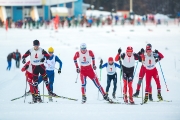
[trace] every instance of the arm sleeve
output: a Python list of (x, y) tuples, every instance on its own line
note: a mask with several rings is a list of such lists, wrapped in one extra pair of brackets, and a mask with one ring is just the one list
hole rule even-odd
[(115, 67), (116, 67), (120, 68), (121, 66), (119, 64), (115, 63)]
[(31, 54), (29, 49), (22, 57), (22, 58), (26, 58), (27, 57)]
[(27, 67), (30, 63), (30, 61), (28, 61), (22, 68), (21, 70), (23, 73), (26, 69), (26, 65)]
[(102, 68), (107, 67), (107, 63), (106, 63), (102, 65), (101, 69), (104, 69)]
[(90, 50), (89, 49), (89, 54), (92, 58), (92, 64), (95, 65), (95, 58), (94, 53)]
[(160, 60), (164, 58), (164, 55), (162, 53), (158, 52), (159, 58)]
[(47, 53), (43, 48), (42, 53), (46, 58), (47, 59), (51, 58), (50, 57), (48, 53)]
[(62, 62), (56, 55), (55, 60), (55, 61), (59, 63), (59, 68), (62, 69)]
[(73, 59), (75, 64), (76, 68), (79, 68), (77, 61), (77, 60), (79, 57), (79, 52), (76, 52)]
[(117, 54), (115, 58), (115, 61), (119, 61), (120, 57), (120, 54)]

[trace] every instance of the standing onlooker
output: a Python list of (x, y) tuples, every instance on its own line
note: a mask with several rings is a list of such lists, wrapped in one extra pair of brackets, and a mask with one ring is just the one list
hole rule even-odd
[(9, 70), (10, 72), (11, 66), (12, 61), (11, 61), (14, 56), (14, 52), (10, 53), (9, 53), (7, 57), (7, 59), (8, 65), (6, 70)]
[(20, 51), (19, 53), (17, 48), (15, 54), (16, 67), (17, 68), (19, 68), (20, 64), (21, 56)]

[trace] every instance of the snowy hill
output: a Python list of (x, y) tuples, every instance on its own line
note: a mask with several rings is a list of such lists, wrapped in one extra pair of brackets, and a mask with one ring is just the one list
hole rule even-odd
[[(4, 29), (0, 29), (0, 64), (1, 68), (0, 89), (0, 120), (33, 120), (31, 119), (40, 120), (92, 120), (121, 120), (180, 120), (180, 97), (179, 93), (180, 89), (179, 85), (180, 71), (180, 27), (176, 26), (157, 26), (159, 27), (151, 26), (145, 26), (133, 27), (129, 26), (123, 27), (114, 27), (115, 32), (111, 32), (111, 27), (107, 26), (103, 28), (96, 28), (94, 27), (89, 29), (85, 28), (69, 29), (67, 28), (59, 30), (59, 33), (49, 29), (33, 30), (32, 31), (20, 29), (11, 29), (6, 33)], [(172, 100), (172, 102), (148, 102), (148, 104), (140, 105), (141, 101), (141, 98), (134, 98), (134, 101), (139, 105), (109, 104), (101, 99), (103, 99), (101, 94), (98, 101), (98, 90), (90, 79), (87, 79), (87, 104), (81, 104), (81, 85), (79, 77), (77, 83), (75, 83), (77, 75), (73, 59), (75, 52), (79, 50), (79, 45), (83, 42), (87, 43), (87, 48), (93, 50), (96, 60), (96, 64), (97, 68), (101, 57), (106, 62), (109, 56), (114, 58), (117, 53), (118, 48), (121, 47), (124, 52), (127, 46), (132, 46), (137, 53), (143, 46), (144, 49), (147, 43), (151, 43), (153, 46), (153, 50), (156, 49), (163, 53), (165, 57), (161, 62), (162, 67), (169, 90), (169, 92), (167, 92), (159, 65), (157, 63), (157, 68), (159, 73), (162, 90), (162, 95), (165, 100)], [(33, 98), (29, 95), (26, 99), (26, 103), (24, 103), (24, 98), (11, 102), (10, 100), (23, 95), (26, 87), (25, 74), (18, 69), (15, 68), (15, 63), (13, 60), (11, 71), (6, 71), (7, 63), (7, 55), (17, 49), (23, 54), (29, 49), (32, 48), (32, 41), (35, 39), (40, 40), (40, 46), (46, 50), (51, 46), (55, 49), (55, 54), (59, 56), (63, 63), (62, 72), (60, 75), (55, 70), (55, 75), (54, 92), (59, 95), (78, 99), (78, 101), (73, 101), (57, 98), (53, 98), (58, 102), (37, 104), (27, 104)], [(141, 63), (139, 63), (135, 76), (133, 84), (133, 89), (135, 93)], [(117, 91), (116, 95), (117, 97), (121, 96), (120, 83), (120, 71), (117, 69), (118, 76)], [(105, 90), (106, 84), (106, 71), (104, 68), (102, 72), (101, 84)], [(155, 81), (152, 79), (153, 99), (157, 101), (157, 91)], [(111, 86), (109, 93), (109, 97), (112, 98), (113, 83)], [(43, 84), (40, 84), (39, 87), (42, 95), (43, 91)], [(118, 102), (123, 102), (123, 98), (118, 98)], [(98, 68), (97, 75), (100, 76), (100, 72)], [(45, 98), (45, 102), (47, 102), (48, 98)], [(29, 85), (26, 90), (29, 91)], [(45, 95), (47, 91), (45, 87)], [(144, 81), (144, 88), (145, 86), (145, 79)], [(23, 66), (21, 62), (21, 67)]]

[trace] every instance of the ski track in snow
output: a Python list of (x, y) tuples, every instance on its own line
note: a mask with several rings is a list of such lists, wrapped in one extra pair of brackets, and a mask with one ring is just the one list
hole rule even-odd
[[(176, 26), (145, 26), (137, 26), (133, 27), (129, 26), (119, 27), (114, 26), (114, 32), (112, 32), (112, 28), (107, 26), (102, 28), (71, 28), (59, 29), (59, 33), (49, 29), (32, 30), (32, 31), (21, 29), (9, 29), (6, 38), (6, 33), (4, 29), (0, 29), (0, 64), (1, 68), (0, 89), (0, 120), (27, 120), (38, 119), (51, 120), (49, 119), (58, 120), (93, 120), (101, 119), (104, 120), (118, 120), (122, 119), (129, 120), (180, 120), (180, 97), (179, 93), (180, 89), (179, 85), (180, 83), (180, 55), (179, 57), (180, 52), (179, 48), (180, 44), (179, 37), (180, 39), (180, 27)], [(87, 43), (87, 48), (93, 50), (96, 60), (96, 65), (98, 68), (101, 57), (105, 63), (109, 57), (115, 57), (118, 48), (121, 47), (124, 52), (127, 46), (133, 46), (135, 52), (137, 52), (148, 43), (152, 43), (153, 49), (158, 49), (165, 57), (161, 62), (162, 69), (170, 92), (167, 92), (159, 65), (156, 65), (160, 76), (162, 91), (162, 95), (165, 100), (172, 100), (172, 102), (147, 102), (149, 104), (141, 105), (142, 98), (134, 98), (135, 103), (140, 105), (107, 104), (105, 101), (99, 101), (103, 99), (99, 92), (99, 100), (97, 100), (98, 94), (98, 90), (90, 79), (87, 79), (87, 103), (81, 105), (81, 84), (79, 78), (77, 83), (75, 83), (77, 74), (73, 60), (74, 53), (79, 50), (79, 45), (83, 42)], [(32, 41), (35, 39), (40, 40), (40, 46), (46, 50), (51, 46), (55, 49), (55, 54), (59, 56), (63, 63), (62, 72), (59, 76), (56, 69), (55, 71), (54, 92), (59, 95), (78, 99), (78, 102), (57, 98), (53, 100), (58, 102), (49, 103), (35, 104), (31, 105), (27, 103), (32, 99), (30, 95), (26, 99), (26, 103), (24, 103), (24, 98), (11, 102), (11, 99), (22, 96), (24, 94), (26, 82), (25, 79), (25, 75), (20, 70), (15, 68), (15, 63), (13, 60), (11, 71), (6, 71), (7, 63), (6, 58), (9, 53), (14, 51), (18, 48), (22, 55), (29, 49), (32, 48)], [(133, 89), (135, 93), (141, 63), (138, 63), (138, 65), (134, 79), (133, 85)], [(101, 84), (105, 91), (106, 85), (106, 70), (103, 68), (101, 78)], [(121, 96), (119, 73), (120, 72), (117, 68), (118, 79), (116, 97)], [(155, 81), (152, 79), (153, 93), (153, 99), (157, 101), (157, 93)], [(113, 83), (111, 86), (109, 93), (109, 97), (112, 98)], [(42, 95), (43, 85), (40, 83), (39, 88)], [(100, 77), (100, 70), (96, 70), (98, 77)], [(117, 102), (124, 102), (120, 97)], [(49, 100), (45, 97), (45, 103)], [(142, 89), (139, 96), (142, 96)], [(29, 91), (29, 85), (26, 90)], [(145, 88), (145, 80), (143, 85)], [(45, 95), (47, 91), (45, 87)], [(148, 31), (149, 28), (153, 31)], [(55, 65), (58, 69), (58, 64)], [(28, 61), (29, 57), (25, 60)]]

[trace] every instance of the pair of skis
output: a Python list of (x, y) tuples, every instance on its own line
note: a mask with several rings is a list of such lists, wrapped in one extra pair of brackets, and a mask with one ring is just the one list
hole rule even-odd
[[(69, 97), (59, 96), (58, 95), (57, 96), (54, 96), (55, 98), (62, 98), (62, 99), (73, 100), (73, 101), (78, 101), (78, 99), (70, 98)], [(13, 99), (11, 101), (14, 101), (22, 98), (25, 97), (25, 95)], [(54, 97), (49, 95), (40, 95), (40, 96), (44, 96), (44, 97)], [(27, 95), (26, 95), (27, 96)]]

